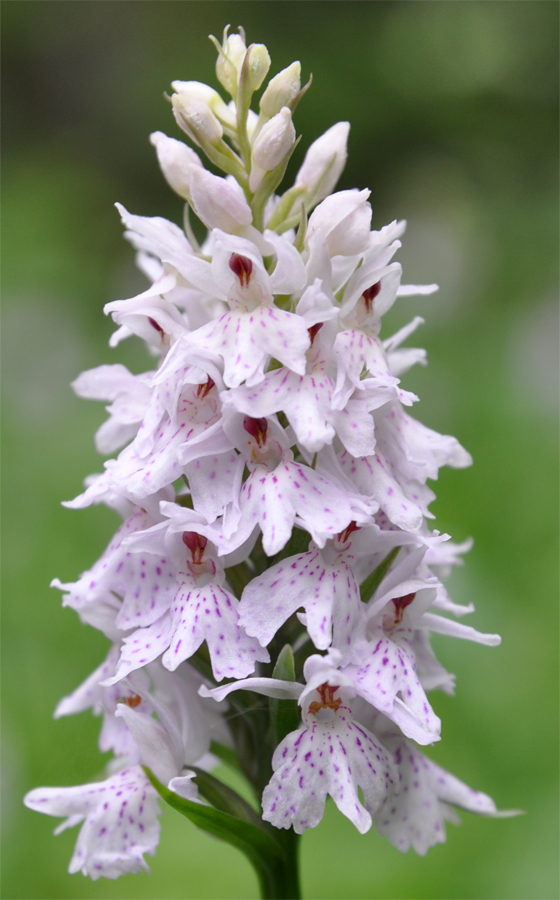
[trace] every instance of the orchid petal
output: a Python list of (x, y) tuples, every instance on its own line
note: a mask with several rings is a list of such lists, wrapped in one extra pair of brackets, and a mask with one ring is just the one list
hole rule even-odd
[(29, 808), (56, 816), (70, 816), (67, 827), (84, 820), (69, 868), (71, 875), (80, 871), (94, 880), (102, 876), (113, 879), (125, 874), (149, 869), (143, 857), (144, 852), (154, 855), (159, 839), (160, 826), (158, 821), (159, 811), (157, 795), (140, 766), (132, 766), (102, 782), (67, 788), (39, 788), (27, 794), (24, 801)]

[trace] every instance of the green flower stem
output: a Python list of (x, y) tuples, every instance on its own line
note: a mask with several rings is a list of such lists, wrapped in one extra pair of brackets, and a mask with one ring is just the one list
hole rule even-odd
[(260, 880), (262, 900), (300, 900), (301, 896), (299, 873), (299, 845), (300, 837), (291, 829), (276, 832), (277, 839), (283, 847), (285, 855), (285, 862), (268, 875), (266, 880)]

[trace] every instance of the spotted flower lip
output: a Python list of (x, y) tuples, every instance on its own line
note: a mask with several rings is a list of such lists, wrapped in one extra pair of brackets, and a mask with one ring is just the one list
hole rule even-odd
[(83, 822), (69, 869), (70, 874), (81, 872), (94, 880), (103, 877), (114, 879), (129, 872), (149, 871), (143, 854), (154, 855), (159, 839), (160, 826), (158, 821), (159, 811), (156, 792), (139, 765), (121, 771), (106, 781), (67, 788), (39, 788), (25, 795), (25, 803), (29, 808), (52, 815), (69, 817), (56, 829), (56, 833)]
[[(370, 810), (375, 811), (396, 779), (392, 757), (373, 735), (353, 721), (349, 708), (340, 705), (331, 721), (320, 722), (318, 714), (306, 728), (287, 736), (276, 749), (272, 759), (274, 774), (262, 796), (263, 819), (280, 828), (293, 827), (296, 834), (301, 834), (308, 828), (316, 827), (321, 820), (327, 795), (331, 796), (339, 809), (355, 826), (361, 834), (368, 831), (372, 823)], [(359, 802), (358, 787), (362, 790), (364, 803)]]
[[(298, 731), (290, 733), (277, 747), (272, 759), (274, 774), (263, 794), (263, 818), (279, 828), (293, 827), (298, 835), (320, 823), (327, 794), (331, 795), (341, 812), (349, 818), (362, 834), (370, 829), (372, 822), (369, 810), (375, 811), (396, 779), (392, 757), (374, 735), (354, 721), (351, 710), (344, 700), (355, 695), (353, 682), (333, 665), (341, 659), (338, 651), (333, 650), (326, 657), (310, 656), (305, 665), (306, 685), (256, 677), (212, 690), (201, 686), (200, 695), (221, 700), (234, 690), (246, 689), (274, 697), (298, 697), (303, 716), (303, 725)], [(358, 786), (362, 788), (365, 806), (360, 802), (357, 791)], [(322, 717), (321, 712), (331, 713)]]
[[(81, 824), (69, 871), (110, 878), (148, 868), (143, 857), (154, 852), (159, 839), (157, 782), (187, 816), (240, 845), (236, 817), (245, 823), (244, 836), (260, 833), (256, 813), (217, 778), (203, 775), (222, 759), (235, 760), (262, 799), (263, 835), (252, 863), (276, 848), (271, 827), (301, 834), (321, 821), (328, 795), (362, 835), (373, 825), (400, 850), (420, 853), (445, 839), (445, 821), (456, 819), (455, 806), (490, 816), (500, 815), (490, 797), (469, 788), (419, 751), (443, 737), (436, 688), (453, 695), (456, 677), (435, 659), (431, 633), (495, 647), (501, 639), (458, 621), (475, 608), (452, 601), (444, 581), (473, 543), (456, 544), (432, 527), (432, 487), (441, 467), (465, 468), (473, 459), (454, 437), (430, 430), (411, 414), (419, 399), (406, 385), (410, 368), (428, 363), (425, 350), (406, 344), (424, 320), (416, 315), (393, 335), (384, 333), (385, 315), (404, 297), (431, 295), (438, 286), (406, 284), (397, 258), (407, 223), (397, 220), (373, 231), (369, 189), (334, 190), (346, 162), (349, 122), (338, 122), (311, 144), (293, 186), (281, 193), (280, 183), (296, 141), (292, 112), (311, 82), (301, 89), (301, 64), (296, 61), (265, 84), (257, 112), (249, 108), (269, 69), (270, 58), (264, 45), (246, 43), (244, 32), (229, 35), (227, 27), (218, 48), (217, 77), (232, 101), (198, 81), (173, 82), (172, 113), (197, 150), (158, 131), (151, 136), (165, 181), (186, 202), (183, 225), (117, 208), (149, 287), (136, 296), (107, 303), (103, 310), (116, 323), (110, 346), (132, 337), (142, 340), (154, 364), (137, 375), (118, 363), (89, 369), (72, 382), (78, 396), (106, 402), (108, 418), (96, 433), (96, 447), (106, 458), (103, 473), (87, 478), (83, 492), (64, 505), (75, 510), (103, 503), (123, 518), (103, 553), (75, 582), (52, 581), (69, 607), (110, 641), (103, 661), (59, 702), (54, 717), (91, 712), (102, 719), (99, 749), (114, 754), (102, 780), (69, 788), (38, 788), (25, 796), (29, 808), (67, 818), (57, 831)], [(282, 875), (295, 869), (294, 842), (282, 842)], [(300, 896), (284, 882), (270, 896)], [(276, 855), (260, 881), (279, 874)], [(199, 244), (199, 223), (209, 230)]]

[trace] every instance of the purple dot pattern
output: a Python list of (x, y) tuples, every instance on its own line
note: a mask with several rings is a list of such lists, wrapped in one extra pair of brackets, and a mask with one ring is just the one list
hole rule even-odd
[(156, 792), (139, 766), (133, 766), (102, 782), (67, 788), (41, 788), (32, 791), (25, 796), (25, 803), (29, 808), (54, 816), (67, 816), (68, 820), (57, 827), (57, 832), (83, 822), (69, 868), (71, 874), (79, 872), (95, 880), (101, 877), (113, 879), (130, 872), (149, 871), (143, 854), (154, 855), (159, 840), (160, 826), (158, 819), (160, 813)]
[[(370, 811), (376, 810), (397, 779), (392, 757), (370, 732), (353, 721), (349, 708), (341, 707), (332, 723), (320, 723), (311, 714), (306, 728), (288, 735), (276, 749), (272, 761), (274, 774), (262, 797), (263, 818), (279, 828), (293, 827), (296, 833), (301, 834), (308, 828), (316, 827), (322, 819), (327, 794), (331, 796), (339, 809), (362, 834), (370, 829), (372, 822)], [(365, 807), (359, 800), (358, 786), (362, 789)]]
[(395, 740), (391, 745), (398, 768), (399, 778), (380, 808), (375, 812), (375, 824), (380, 834), (385, 835), (396, 848), (405, 853), (412, 847), (418, 855), (425, 855), (431, 847), (446, 840), (445, 820), (459, 824), (458, 816), (449, 804), (455, 805), (476, 813), (491, 815), (496, 813), (495, 803), (486, 795), (473, 790), (427, 758), (409, 741)]
[(64, 597), (64, 604), (78, 610), (106, 599), (116, 597), (123, 600), (116, 621), (117, 628), (125, 630), (135, 627), (148, 625), (155, 621), (170, 604), (176, 589), (176, 572), (169, 560), (150, 554), (132, 552), (121, 542), (130, 535), (152, 525), (149, 515), (142, 511), (137, 511), (120, 528), (102, 556), (92, 569), (82, 575), (78, 583), (61, 585), (58, 581), (52, 583), (69, 593)]
[(341, 386), (347, 381), (355, 388), (363, 388), (361, 377), (365, 371), (373, 378), (379, 386), (395, 387), (398, 382), (388, 369), (386, 356), (380, 342), (376, 336), (366, 334), (361, 330), (352, 330), (339, 333), (335, 341), (333, 352), (339, 362), (339, 378), (337, 386), (337, 395), (341, 390)]
[(307, 330), (302, 319), (292, 314), (268, 305), (263, 305), (253, 311), (233, 310), (193, 333), (190, 338), (200, 348), (220, 356), (224, 363), (224, 381), (227, 387), (236, 388), (244, 382), (253, 383), (262, 379), (264, 366), (268, 358), (272, 356), (294, 371), (302, 375), (305, 369), (304, 355), (309, 345)]
[(172, 636), (169, 648), (163, 659), (163, 664), (172, 671), (184, 660), (192, 656), (202, 642), (206, 640), (216, 681), (220, 681), (224, 678), (243, 678), (255, 671), (255, 662), (268, 662), (269, 656), (254, 637), (249, 637), (239, 625), (238, 609), (239, 601), (231, 594), (212, 581), (204, 588), (194, 590), (186, 583), (181, 586), (175, 598), (172, 611)]
[[(81, 825), (70, 870), (97, 878), (141, 871), (159, 840), (158, 805), (142, 764), (178, 795), (200, 803), (193, 769), (213, 767), (212, 740), (242, 754), (244, 771), (274, 771), (262, 797), (264, 820), (300, 834), (320, 822), (328, 795), (362, 834), (374, 824), (400, 850), (421, 853), (445, 839), (445, 821), (457, 819), (452, 806), (496, 816), (495, 804), (425, 758), (418, 748), (440, 740), (441, 724), (427, 693), (436, 688), (453, 695), (456, 678), (435, 659), (430, 633), (496, 646), (500, 639), (455, 621), (475, 608), (455, 604), (442, 583), (472, 543), (454, 544), (431, 525), (434, 482), (442, 466), (465, 467), (473, 461), (455, 438), (432, 431), (409, 414), (418, 397), (400, 383), (413, 364), (426, 364), (425, 350), (402, 346), (423, 321), (418, 315), (392, 336), (382, 335), (383, 316), (400, 297), (432, 294), (437, 285), (401, 285), (402, 267), (394, 258), (404, 231), (404, 221), (371, 230), (370, 190), (334, 190), (346, 159), (348, 123), (339, 122), (313, 144), (297, 176), (295, 194), (264, 196), (271, 181), (259, 165), (245, 174), (253, 191), (261, 174), (265, 178), (250, 204), (244, 180), (207, 173), (199, 154), (159, 131), (151, 136), (165, 179), (192, 206), (209, 233), (200, 247), (191, 232), (160, 217), (135, 216), (116, 204), (149, 286), (137, 296), (108, 303), (103, 310), (117, 324), (109, 346), (134, 336), (144, 342), (154, 361), (145, 373), (133, 374), (119, 363), (85, 371), (72, 385), (79, 396), (106, 402), (108, 417), (95, 436), (97, 450), (110, 457), (67, 508), (106, 504), (123, 521), (101, 557), (73, 583), (51, 582), (83, 622), (101, 631), (110, 644), (104, 661), (57, 705), (55, 718), (89, 711), (101, 719), (99, 749), (112, 754), (105, 781), (71, 788), (41, 788), (26, 795), (30, 808), (68, 818), (58, 829)], [(266, 699), (298, 701), (303, 724), (274, 747), (274, 710)], [(298, 682), (268, 677), (287, 643), (296, 655)], [(263, 730), (243, 742), (250, 692)], [(260, 161), (268, 156), (269, 126), (246, 133), (259, 142)], [(296, 236), (298, 210), (303, 202), (309, 217)], [(286, 142), (292, 141), (288, 108), (282, 109)], [(235, 112), (223, 140), (235, 143)]]
[(303, 608), (307, 615), (307, 629), (315, 647), (324, 651), (332, 644), (334, 628), (336, 647), (343, 648), (350, 644), (352, 635), (364, 610), (359, 597), (359, 588), (351, 569), (341, 556), (332, 564), (327, 564), (319, 549), (299, 556), (290, 557), (252, 580), (244, 590), (240, 605), (240, 623), (248, 633), (257, 637), (263, 647), (268, 645), (278, 630), (297, 609)]
[[(344, 671), (352, 677), (359, 695), (390, 719), (396, 719), (407, 735), (424, 744), (439, 738), (441, 723), (431, 707), (416, 672), (414, 654), (411, 644), (412, 633), (409, 629), (399, 628), (392, 632), (391, 637), (387, 637), (382, 628), (377, 628), (367, 646), (362, 649), (362, 665), (351, 665)], [(408, 716), (403, 720), (402, 711), (403, 705)]]
[(291, 461), (283, 461), (271, 472), (262, 466), (257, 466), (242, 486), (239, 499), (239, 511), (236, 517), (233, 513), (230, 528), (235, 530), (234, 539), (226, 539), (225, 548), (229, 550), (246, 540), (257, 525), (261, 529), (265, 553), (270, 556), (280, 551), (288, 541), (297, 518), (319, 546), (323, 546), (328, 538), (333, 538), (346, 527), (359, 514), (353, 506), (353, 498), (310, 467)]

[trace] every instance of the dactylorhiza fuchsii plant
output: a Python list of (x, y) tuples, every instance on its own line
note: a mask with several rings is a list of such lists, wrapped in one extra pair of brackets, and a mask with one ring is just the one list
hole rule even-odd
[[(346, 162), (349, 123), (338, 122), (310, 146), (292, 188), (277, 192), (297, 140), (292, 115), (310, 83), (301, 88), (299, 61), (270, 79), (254, 112), (250, 105), (271, 67), (267, 49), (225, 29), (215, 69), (230, 102), (204, 83), (176, 81), (170, 101), (176, 122), (197, 150), (158, 131), (151, 136), (164, 177), (185, 202), (184, 229), (162, 218), (144, 218), (117, 206), (149, 288), (139, 295), (104, 307), (118, 326), (110, 346), (134, 335), (145, 342), (156, 366), (137, 376), (118, 363), (83, 372), (72, 385), (80, 397), (108, 401), (109, 417), (96, 434), (97, 449), (105, 456), (120, 451), (68, 506), (76, 510), (103, 502), (124, 520), (99, 560), (74, 583), (53, 582), (83, 622), (101, 630), (110, 643), (106, 658), (81, 686), (57, 705), (56, 718), (90, 709), (102, 718), (99, 748), (114, 755), (104, 780), (73, 787), (33, 789), (24, 799), (29, 808), (66, 819), (55, 831), (81, 824), (69, 872), (111, 878), (148, 868), (143, 856), (157, 850), (161, 798), (206, 831), (241, 848), (257, 870), (264, 898), (298, 898), (297, 836), (320, 823), (328, 795), (363, 835), (373, 826), (399, 850), (423, 853), (445, 839), (445, 820), (458, 821), (453, 806), (490, 816), (498, 814), (491, 798), (468, 787), (424, 755), (421, 749), (439, 740), (441, 724), (427, 696), (434, 689), (453, 694), (455, 678), (436, 660), (430, 645), (431, 632), (494, 646), (501, 640), (457, 621), (474, 609), (453, 603), (442, 582), (467, 549), (430, 527), (431, 480), (441, 466), (468, 467), (472, 459), (454, 438), (431, 431), (409, 414), (418, 398), (399, 381), (412, 365), (426, 363), (425, 350), (402, 346), (423, 321), (418, 316), (393, 336), (380, 337), (383, 316), (400, 297), (431, 294), (437, 286), (401, 285), (401, 265), (393, 260), (406, 224), (398, 221), (372, 231), (368, 190), (333, 191)], [(221, 761), (240, 770), (252, 788), (263, 815), (210, 772)], [(191, 211), (209, 231), (200, 246), (190, 225)], [(200, 150), (225, 177), (204, 169)]]

